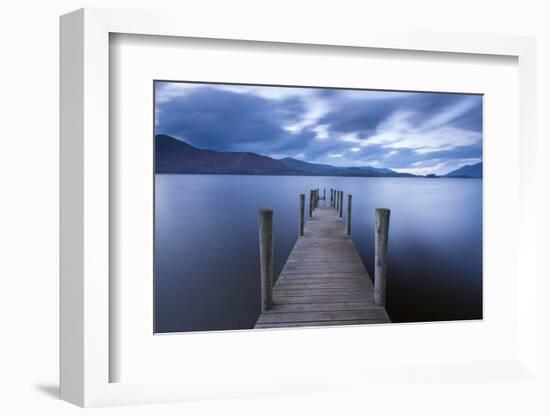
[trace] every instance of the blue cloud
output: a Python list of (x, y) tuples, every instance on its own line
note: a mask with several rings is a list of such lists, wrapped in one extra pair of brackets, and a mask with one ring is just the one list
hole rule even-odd
[(274, 106), (270, 101), (253, 95), (238, 94), (206, 87), (192, 90), (181, 96), (166, 102), (158, 104), (157, 121), (157, 132), (176, 136), (183, 139), (196, 146), (220, 150), (239, 150), (239, 146), (247, 144), (259, 144), (261, 148), (278, 139), (285, 133), (280, 126), (287, 118), (292, 119), (294, 113), (300, 111), (295, 102), (283, 107)]
[(279, 157), (297, 157), (307, 161), (336, 164), (346, 166), (370, 164), (411, 172), (421, 166), (424, 171), (429, 171), (431, 165), (435, 171), (451, 170), (467, 162), (481, 160), (482, 150), (482, 95), (430, 93), (408, 93), (327, 89), (319, 89), (195, 84), (156, 82), (156, 133), (171, 135), (198, 147), (231, 151), (248, 151)]
[(429, 121), (430, 117), (440, 114), (464, 102), (469, 102), (470, 106), (466, 113), (457, 115), (454, 119), (449, 120), (449, 124), (481, 133), (482, 103), (482, 97), (478, 95), (450, 94), (440, 93), (402, 93), (402, 97), (396, 97), (380, 100), (374, 100), (367, 98), (363, 100), (355, 100), (347, 103), (342, 102), (340, 106), (326, 115), (320, 122), (329, 124), (331, 129), (340, 132), (357, 132), (368, 136), (383, 122), (391, 115), (399, 111), (411, 111), (415, 113), (414, 122), (418, 124)]

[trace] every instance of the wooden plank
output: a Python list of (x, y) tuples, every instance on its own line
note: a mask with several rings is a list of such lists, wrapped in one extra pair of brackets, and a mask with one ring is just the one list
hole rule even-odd
[(364, 301), (350, 302), (333, 302), (311, 303), (300, 303), (278, 304), (274, 305), (272, 309), (266, 311), (264, 314), (274, 314), (282, 312), (294, 312), (317, 311), (326, 311), (349, 310), (376, 309), (383, 309), (382, 307), (372, 302)]
[(345, 263), (341, 265), (329, 263), (323, 264), (303, 264), (297, 263), (294, 265), (289, 265), (285, 266), (285, 271), (288, 272), (294, 271), (307, 272), (332, 272), (337, 273), (348, 272), (354, 272), (361, 273), (366, 269), (361, 265), (355, 265), (345, 264)]
[(349, 284), (354, 284), (363, 283), (363, 279), (359, 278), (340, 278), (336, 279), (322, 278), (308, 278), (292, 279), (280, 278), (278, 282), (278, 287), (285, 286), (310, 285), (319, 285), (319, 287), (326, 285)]
[(344, 262), (334, 261), (318, 261), (314, 262), (298, 261), (291, 263), (287, 263), (285, 267), (285, 271), (293, 271), (297, 270), (310, 271), (321, 271), (326, 269), (331, 270), (335, 272), (339, 272), (354, 271), (361, 272), (365, 270), (363, 266), (354, 264), (350, 266), (350, 262), (356, 262), (356, 259), (350, 259)]
[(373, 292), (366, 296), (362, 294), (358, 295), (338, 294), (340, 295), (327, 295), (293, 296), (277, 296), (276, 304), (301, 303), (318, 303), (337, 302), (358, 301), (362, 301), (366, 299), (370, 300), (373, 296)]
[(282, 272), (279, 278), (287, 278), (298, 279), (302, 277), (309, 278), (327, 278), (332, 279), (341, 277), (343, 278), (348, 277), (352, 277), (365, 279), (371, 280), (368, 276), (365, 271), (359, 272), (343, 272), (339, 271), (337, 272), (298, 272), (294, 273)]
[(334, 326), (358, 325), (367, 324), (373, 324), (390, 323), (389, 319), (386, 321), (382, 321), (378, 319), (368, 320), (367, 318), (363, 320), (324, 321), (301, 322), (287, 323), (289, 322), (281, 323), (274, 323), (258, 324), (254, 327), (258, 329), (281, 328), (306, 327)]
[(274, 295), (283, 297), (288, 296), (317, 296), (340, 295), (366, 295), (373, 294), (373, 290), (368, 288), (360, 287), (349, 289), (329, 289), (325, 288), (311, 289), (280, 289), (276, 286), (273, 292)]
[(375, 319), (382, 319), (386, 317), (385, 311), (382, 309), (365, 309), (361, 310), (326, 311), (289, 312), (285, 313), (262, 314), (257, 323), (270, 323), (293, 322), (308, 322), (312, 321), (316, 322), (325, 321), (344, 320)]
[(277, 286), (277, 290), (291, 290), (300, 289), (304, 290), (311, 289), (309, 290), (318, 289), (356, 289), (361, 282), (357, 280), (341, 280), (337, 281), (331, 280), (326, 283), (319, 283), (316, 281), (309, 281), (305, 283), (298, 283), (292, 280), (288, 282), (280, 282)]
[[(354, 261), (358, 258), (355, 256), (351, 256), (344, 253), (340, 253), (339, 255), (321, 256), (314, 256), (313, 250), (309, 253), (305, 253), (298, 255), (293, 255), (287, 260), (287, 264), (291, 264), (293, 263), (300, 262), (301, 264), (308, 263), (316, 264), (320, 262), (326, 262), (324, 263), (335, 262), (339, 262), (344, 263), (348, 261)], [(318, 246), (315, 250), (316, 251), (320, 250)]]

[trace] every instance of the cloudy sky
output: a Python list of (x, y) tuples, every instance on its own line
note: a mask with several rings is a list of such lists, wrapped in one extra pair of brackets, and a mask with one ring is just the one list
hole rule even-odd
[(155, 82), (156, 98), (156, 134), (167, 134), (202, 148), (224, 151), (250, 151), (276, 158), (291, 157), (310, 162), (331, 164), (337, 166), (372, 166), (419, 174), (435, 173), (444, 174), (461, 166), (482, 161), (482, 97), (478, 95), (397, 92), (313, 88), (267, 87), (218, 84), (201, 84), (166, 82)]

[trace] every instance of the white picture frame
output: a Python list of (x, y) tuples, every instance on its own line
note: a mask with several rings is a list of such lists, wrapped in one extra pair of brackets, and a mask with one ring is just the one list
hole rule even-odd
[[(337, 47), (375, 48), (446, 53), (516, 56), (519, 63), (519, 161), (520, 169), (518, 202), (520, 213), (535, 212), (535, 191), (530, 180), (535, 168), (535, 43), (533, 38), (503, 35), (452, 33), (405, 32), (366, 30), (331, 33), (322, 30), (303, 32), (264, 23), (250, 23), (250, 27), (235, 27), (229, 22), (222, 20), (206, 25), (185, 15), (100, 9), (83, 9), (61, 17), (61, 366), (61, 398), (81, 406), (99, 406), (187, 400), (197, 398), (238, 397), (259, 394), (314, 392), (342, 388), (340, 380), (353, 374), (353, 383), (367, 383), (384, 376), (385, 369), (372, 369), (367, 373), (357, 373), (345, 368), (337, 370), (339, 376), (320, 380), (317, 374), (293, 374), (290, 382), (288, 372), (273, 374), (269, 379), (234, 383), (232, 374), (220, 374), (218, 378), (193, 376), (186, 380), (139, 383), (110, 382), (109, 367), (115, 358), (110, 349), (110, 283), (109, 278), (111, 263), (109, 257), (110, 223), (110, 172), (112, 161), (109, 156), (109, 36), (113, 33), (269, 42), (285, 44), (330, 45)], [(517, 354), (499, 362), (480, 362), (464, 364), (458, 368), (452, 363), (442, 363), (437, 370), (451, 379), (476, 380), (471, 374), (480, 369), (520, 380), (536, 374), (536, 305), (533, 301), (536, 285), (536, 218), (532, 215), (520, 215), (519, 238), (513, 244), (518, 257), (517, 273), (522, 270), (522, 287), (517, 291), (518, 329), (515, 338), (518, 344)], [(420, 379), (430, 377), (434, 368), (418, 369)]]

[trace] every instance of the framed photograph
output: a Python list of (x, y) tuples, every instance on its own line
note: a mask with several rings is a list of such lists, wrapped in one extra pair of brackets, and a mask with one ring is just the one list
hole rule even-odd
[[(392, 91), (313, 87), (252, 85), (154, 80), (155, 145), (155, 230), (154, 285), (155, 333), (458, 320), (482, 319), (482, 94)], [(392, 211), (391, 239), (389, 222)]]
[(533, 205), (527, 180), (534, 167), (534, 42), (531, 38), (469, 34), (384, 33), (373, 30), (357, 35), (293, 31), (262, 24), (235, 33), (230, 23), (207, 28), (186, 17), (165, 14), (82, 9), (61, 18), (61, 241), (61, 397), (82, 407), (322, 391), (364, 385), (370, 389), (389, 373), (407, 384), (431, 379), (434, 369), (446, 380), (522, 380), (534, 373), (536, 305), (531, 301), (535, 288), (533, 217), (524, 215)]

